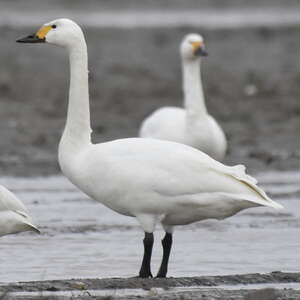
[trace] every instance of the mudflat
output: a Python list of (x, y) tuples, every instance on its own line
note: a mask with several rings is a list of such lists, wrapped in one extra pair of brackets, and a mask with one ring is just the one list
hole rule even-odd
[[(42, 281), (13, 283), (0, 286), (0, 292), (2, 292), (2, 299), (142, 299), (231, 299), (259, 300), (278, 299), (300, 299), (300, 293), (292, 289), (286, 288), (282, 288), (290, 283), (300, 283), (300, 273), (294, 273), (274, 272), (266, 274), (253, 274), (222, 276), (185, 277), (177, 278), (158, 279), (120, 278), (84, 279)], [(267, 285), (271, 287), (260, 288)]]
[[(229, 141), (229, 152), (225, 162), (229, 164), (245, 163), (251, 172), (268, 169), (289, 170), (299, 169), (300, 128), (299, 113), (300, 28), (298, 23), (276, 21), (280, 15), (287, 16), (298, 11), (297, 2), (293, 1), (285, 6), (272, 2), (272, 10), (267, 9), (269, 2), (264, 0), (260, 6), (249, 6), (246, 1), (231, 1), (227, 7), (211, 5), (207, 1), (197, 6), (197, 1), (187, 1), (185, 8), (185, 18), (191, 22), (184, 22), (179, 14), (183, 8), (179, 1), (172, 3), (168, 2), (161, 8), (154, 0), (144, 7), (133, 1), (125, 7), (118, 1), (114, 1), (109, 5), (103, 1), (85, 7), (77, 0), (71, 5), (54, 2), (49, 6), (30, 0), (38, 11), (34, 14), (19, 1), (2, 3), (0, 63), (0, 145), (1, 149), (0, 166), (3, 174), (20, 175), (45, 175), (58, 173), (57, 148), (66, 117), (69, 79), (67, 55), (63, 50), (43, 45), (22, 45), (14, 43), (17, 38), (34, 31), (44, 22), (63, 15), (82, 22), (89, 50), (90, 92), (91, 115), (94, 142), (101, 142), (119, 138), (137, 136), (141, 121), (155, 109), (164, 106), (182, 106), (181, 71), (179, 44), (184, 34), (195, 31), (201, 33), (205, 38), (209, 56), (202, 61), (202, 76), (208, 110), (222, 124)], [(159, 22), (148, 26), (142, 23), (143, 18), (159, 12), (179, 17), (178, 23), (170, 23), (167, 27)], [(219, 24), (214, 29), (207, 25), (205, 19), (199, 26), (191, 21), (198, 13), (203, 15), (208, 14), (207, 22)], [(100, 19), (107, 12), (111, 18)], [(129, 19), (124, 18), (117, 22), (122, 13)], [(85, 16), (94, 13), (92, 20)], [(245, 24), (239, 14), (245, 15)], [(131, 25), (126, 27), (126, 19)], [(271, 18), (274, 11), (276, 19)]]

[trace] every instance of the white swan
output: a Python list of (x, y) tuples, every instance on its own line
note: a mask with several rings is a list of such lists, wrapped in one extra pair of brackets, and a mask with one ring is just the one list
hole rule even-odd
[(231, 216), (243, 209), (258, 206), (267, 206), (280, 209), (281, 205), (271, 200), (256, 184), (256, 180), (245, 174), (243, 166), (228, 167), (216, 161), (200, 151), (188, 146), (177, 143), (152, 139), (133, 138), (117, 140), (99, 144), (91, 144), (91, 135), (88, 87), (87, 49), (84, 36), (79, 26), (71, 20), (65, 19), (58, 19), (42, 26), (36, 34), (23, 38), (17, 41), (27, 43), (46, 42), (65, 47), (68, 51), (70, 62), (70, 80), (69, 103), (66, 125), (59, 146), (59, 161), (62, 171), (69, 179), (74, 184), (92, 198), (100, 202), (118, 213), (136, 218), (145, 232), (143, 262), (139, 273), (140, 277), (151, 277), (150, 265), (153, 242), (153, 232), (157, 223), (161, 223), (166, 232), (163, 242), (163, 259), (157, 277), (166, 277), (169, 256), (172, 242), (172, 233), (174, 225), (182, 225), (210, 218), (221, 219)]
[(157, 110), (144, 120), (141, 126), (139, 136), (145, 138), (153, 138), (167, 140), (185, 144), (198, 149), (206, 153), (215, 159), (220, 161), (224, 159), (227, 147), (226, 139), (223, 131), (214, 118), (208, 114), (206, 107), (205, 102), (200, 74), (200, 64), (201, 56), (207, 55), (204, 46), (204, 42), (202, 36), (195, 34), (188, 34), (182, 41), (180, 49), (182, 62), (183, 76), (184, 108), (174, 107), (164, 107)]
[(4, 187), (0, 185), (0, 236), (17, 233), (25, 231), (34, 231), (40, 233), (39, 229), (33, 224), (27, 210), (21, 201), (13, 194), (8, 190)]

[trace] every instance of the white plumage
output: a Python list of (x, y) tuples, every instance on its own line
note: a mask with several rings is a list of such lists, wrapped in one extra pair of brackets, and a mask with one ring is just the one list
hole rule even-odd
[[(166, 236), (163, 241), (164, 254), (162, 264), (157, 277), (165, 277), (171, 248), (173, 226), (186, 224), (210, 218), (221, 219), (231, 216), (243, 209), (258, 206), (265, 206), (278, 208), (282, 206), (269, 199), (266, 195), (256, 184), (255, 179), (245, 174), (243, 166), (228, 167), (216, 161), (200, 151), (182, 144), (162, 140), (135, 138), (122, 139), (100, 144), (91, 144), (91, 137), (88, 88), (87, 50), (84, 36), (79, 26), (70, 20), (60, 19), (51, 22), (43, 26), (36, 35), (19, 40), (21, 42), (46, 42), (63, 46), (68, 50), (70, 61), (70, 84), (68, 114), (65, 129), (59, 145), (59, 163), (64, 174), (80, 189), (92, 198), (100, 202), (118, 213), (136, 218), (145, 232), (144, 244), (145, 248), (143, 263), (139, 274), (142, 278), (151, 276), (150, 264), (153, 241), (153, 232), (157, 223), (161, 223), (166, 231)], [(48, 31), (45, 36), (39, 33)]]
[(39, 233), (38, 228), (33, 224), (32, 220), (29, 215), (27, 210), (21, 201), (13, 194), (8, 190), (4, 187), (0, 185), (0, 236), (17, 233), (25, 231), (34, 231)]
[(204, 44), (202, 36), (195, 34), (189, 34), (183, 40), (181, 44), (181, 53), (183, 76), (184, 108), (174, 107), (164, 107), (157, 110), (144, 120), (141, 126), (139, 136), (145, 138), (152, 138), (172, 141), (189, 145), (206, 153), (218, 161), (223, 160), (227, 147), (227, 142), (223, 130), (212, 116), (208, 114), (205, 103), (200, 73), (200, 56), (206, 55), (204, 48)]

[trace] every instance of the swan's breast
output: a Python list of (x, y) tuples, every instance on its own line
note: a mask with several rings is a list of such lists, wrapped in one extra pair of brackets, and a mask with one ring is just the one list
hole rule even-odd
[(172, 107), (166, 107), (160, 109), (156, 111), (151, 115), (144, 121), (140, 132), (140, 136), (146, 138), (152, 138), (173, 141), (181, 143), (185, 142), (184, 141), (185, 115), (185, 111), (182, 108)]
[(196, 120), (191, 123), (187, 122), (185, 136), (186, 138), (185, 143), (204, 152), (213, 158), (219, 161), (223, 161), (227, 148), (227, 144), (225, 135), (223, 131), (214, 118), (209, 115), (206, 116), (208, 117)]

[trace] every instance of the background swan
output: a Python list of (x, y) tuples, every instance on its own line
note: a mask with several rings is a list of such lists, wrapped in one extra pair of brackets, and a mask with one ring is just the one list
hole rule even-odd
[(233, 215), (243, 209), (258, 206), (267, 206), (280, 209), (281, 205), (271, 200), (256, 184), (255, 179), (245, 174), (243, 166), (228, 167), (216, 161), (200, 151), (182, 144), (166, 141), (138, 138), (122, 139), (99, 144), (91, 144), (91, 135), (88, 87), (88, 75), (87, 50), (84, 36), (79, 26), (71, 20), (65, 19), (59, 19), (43, 25), (36, 34), (18, 40), (18, 42), (29, 43), (46, 42), (65, 47), (69, 54), (70, 66), (70, 77), (69, 104), (66, 124), (59, 146), (59, 163), (64, 174), (80, 189), (92, 198), (100, 202), (118, 213), (136, 218), (145, 232), (144, 245), (144, 255), (139, 275), (141, 277), (152, 277), (150, 265), (153, 242), (153, 232), (157, 223), (161, 223), (166, 233), (162, 242), (163, 248), (163, 259), (157, 277), (166, 277), (170, 251), (172, 243), (172, 234), (174, 225), (183, 225), (209, 218), (222, 219)]
[(218, 161), (223, 160), (227, 147), (226, 139), (223, 131), (214, 118), (208, 114), (205, 103), (200, 73), (201, 56), (207, 56), (204, 44), (203, 37), (197, 34), (188, 34), (183, 40), (180, 47), (183, 75), (184, 108), (174, 107), (164, 107), (157, 110), (144, 120), (141, 126), (139, 136), (146, 138), (153, 138), (173, 141), (189, 145), (206, 153)]
[(0, 185), (0, 236), (26, 231), (34, 231), (40, 233), (39, 229), (33, 224), (27, 210), (21, 201), (13, 194), (8, 190), (4, 187)]

